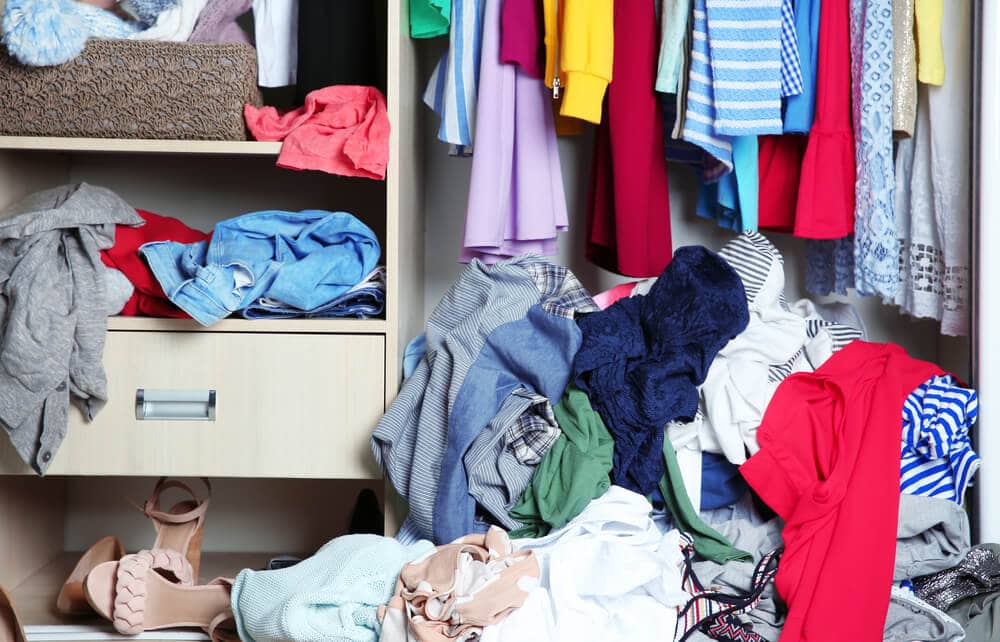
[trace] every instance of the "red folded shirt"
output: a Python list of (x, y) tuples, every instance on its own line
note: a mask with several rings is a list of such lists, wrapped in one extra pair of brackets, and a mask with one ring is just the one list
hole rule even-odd
[(173, 241), (183, 243), (191, 243), (207, 240), (211, 235), (189, 227), (179, 220), (140, 210), (136, 212), (147, 222), (143, 227), (116, 226), (114, 247), (101, 251), (102, 261), (106, 266), (120, 270), (134, 286), (135, 291), (119, 314), (125, 316), (138, 316), (188, 318), (186, 313), (169, 301), (156, 278), (138, 251), (141, 245), (155, 241)]

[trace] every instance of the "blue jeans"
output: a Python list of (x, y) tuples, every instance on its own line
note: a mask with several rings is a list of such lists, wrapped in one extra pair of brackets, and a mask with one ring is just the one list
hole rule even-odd
[(232, 218), (218, 224), (210, 241), (187, 244), (164, 241), (144, 244), (140, 249), (169, 299), (203, 325), (210, 325), (264, 297), (276, 300), (299, 310), (314, 310), (350, 290), (373, 270), (380, 257), (381, 249), (373, 231), (349, 213), (307, 210), (301, 212), (263, 211)]

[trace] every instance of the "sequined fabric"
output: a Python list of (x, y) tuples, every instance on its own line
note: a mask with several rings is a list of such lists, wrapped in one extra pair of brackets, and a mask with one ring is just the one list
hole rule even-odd
[(963, 561), (956, 567), (930, 575), (912, 579), (916, 595), (936, 608), (944, 611), (960, 600), (977, 595), (997, 591), (1000, 587), (1000, 559), (995, 552), (985, 547), (978, 546), (972, 548)]
[(914, 129), (917, 105), (917, 71), (916, 44), (914, 34), (914, 0), (893, 0), (893, 94), (892, 98), (894, 135), (897, 139), (912, 137)]

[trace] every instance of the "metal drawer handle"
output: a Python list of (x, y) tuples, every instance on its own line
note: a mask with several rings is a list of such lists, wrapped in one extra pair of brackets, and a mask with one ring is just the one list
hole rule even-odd
[(216, 390), (175, 390), (138, 388), (135, 394), (135, 415), (137, 420), (200, 421), (216, 421)]

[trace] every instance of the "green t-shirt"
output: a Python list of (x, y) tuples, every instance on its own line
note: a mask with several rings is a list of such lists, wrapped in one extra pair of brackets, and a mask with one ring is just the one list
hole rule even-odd
[(430, 38), (448, 34), (449, 30), (451, 9), (451, 0), (410, 0), (410, 33), (412, 38)]

